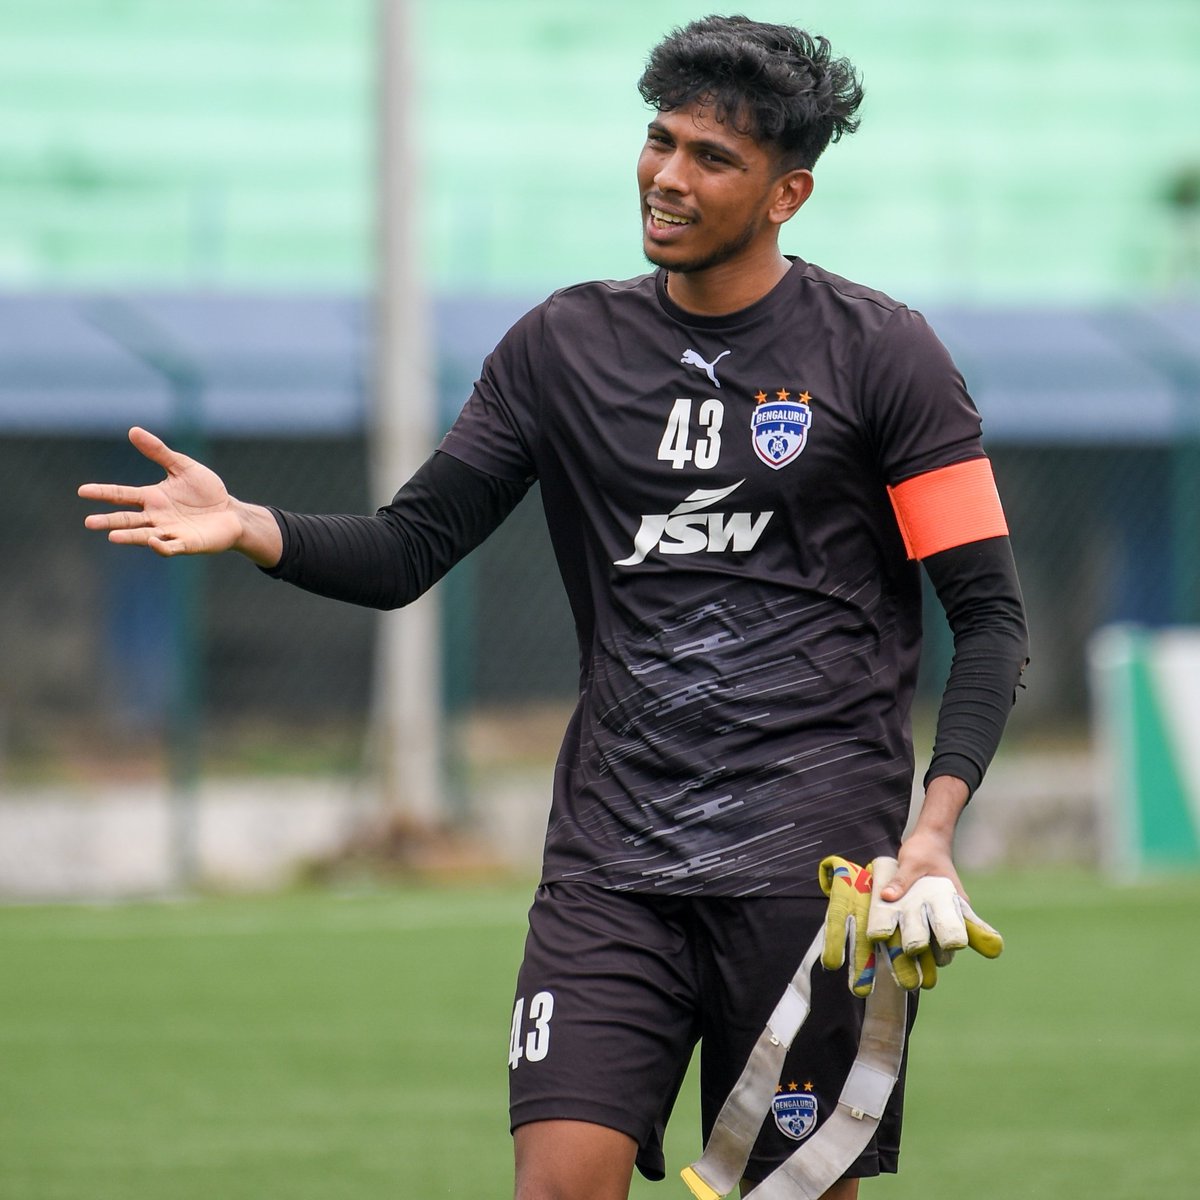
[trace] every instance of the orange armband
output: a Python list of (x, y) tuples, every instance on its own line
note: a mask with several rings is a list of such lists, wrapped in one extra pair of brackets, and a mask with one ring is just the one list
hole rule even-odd
[(1009, 532), (997, 490), (990, 462), (985, 456), (925, 472), (887, 489), (909, 559), (920, 560), (942, 551), (974, 541), (1005, 535)]

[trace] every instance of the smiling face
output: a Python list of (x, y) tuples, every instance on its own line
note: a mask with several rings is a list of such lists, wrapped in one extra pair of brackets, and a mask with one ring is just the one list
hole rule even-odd
[(637, 169), (642, 204), (643, 250), (650, 262), (676, 274), (693, 275), (731, 264), (753, 270), (781, 261), (777, 247), (778, 229), (797, 209), (811, 191), (812, 177), (807, 170), (782, 171), (773, 150), (715, 117), (700, 104), (657, 114), (650, 124)]

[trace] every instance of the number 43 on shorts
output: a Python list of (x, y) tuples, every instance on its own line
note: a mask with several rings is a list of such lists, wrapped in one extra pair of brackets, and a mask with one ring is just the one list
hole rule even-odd
[(554, 995), (547, 991), (539, 991), (530, 1000), (527, 1021), (525, 1014), (525, 997), (519, 997), (516, 1001), (511, 1024), (508, 1066), (515, 1070), (523, 1057), (532, 1063), (544, 1059), (549, 1051), (550, 1033), (550, 1024), (554, 1008)]

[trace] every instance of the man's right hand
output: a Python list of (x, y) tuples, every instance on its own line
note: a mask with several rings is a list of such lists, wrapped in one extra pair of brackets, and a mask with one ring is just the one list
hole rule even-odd
[(166, 477), (158, 484), (143, 486), (94, 483), (83, 484), (77, 491), (81, 498), (126, 507), (123, 511), (90, 514), (84, 521), (88, 529), (107, 531), (110, 543), (144, 546), (165, 557), (181, 554), (214, 554), (235, 548), (262, 566), (275, 566), (282, 553), (282, 541), (276, 522), (267, 509), (243, 503), (230, 496), (220, 476), (202, 464), (169, 448), (162, 440), (140, 427), (129, 430), (129, 440), (140, 453), (164, 469)]

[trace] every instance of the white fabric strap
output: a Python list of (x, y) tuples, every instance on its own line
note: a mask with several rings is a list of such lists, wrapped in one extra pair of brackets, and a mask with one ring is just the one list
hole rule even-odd
[[(877, 1127), (900, 1070), (905, 1040), (907, 997), (888, 970), (879, 970), (867, 1002), (858, 1055), (845, 1082), (837, 1107), (816, 1132), (754, 1190), (755, 1200), (818, 1200), (860, 1155)], [(719, 1113), (701, 1158), (683, 1171), (684, 1180), (699, 1200), (717, 1200), (736, 1189), (774, 1096), (788, 1049), (811, 1008), (811, 972), (824, 947), (824, 929), (818, 932), (749, 1056), (746, 1066)]]
[[(751, 1149), (775, 1094), (787, 1051), (809, 1012), (811, 1003), (811, 971), (824, 948), (824, 929), (818, 932), (755, 1044), (741, 1074), (719, 1112), (701, 1158), (684, 1172), (684, 1178), (695, 1194), (703, 1200), (726, 1195), (735, 1188), (740, 1180)], [(702, 1184), (706, 1191), (697, 1190), (696, 1183)]]
[(859, 1053), (842, 1090), (837, 1107), (816, 1132), (754, 1190), (755, 1200), (817, 1200), (839, 1179), (864, 1150), (877, 1128), (900, 1071), (905, 1041), (907, 994), (897, 985), (890, 971), (878, 970), (873, 990), (868, 997)]

